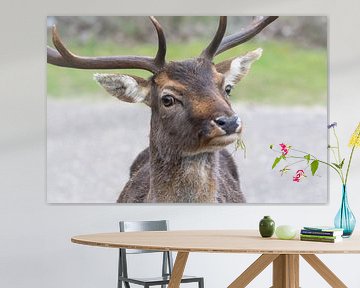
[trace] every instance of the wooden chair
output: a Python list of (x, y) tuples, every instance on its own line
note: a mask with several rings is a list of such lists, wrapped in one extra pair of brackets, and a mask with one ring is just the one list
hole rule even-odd
[[(131, 288), (130, 283), (142, 286), (145, 288), (149, 288), (151, 286), (161, 286), (163, 288), (169, 283), (173, 265), (172, 253), (168, 251), (165, 252), (144, 250), (126, 249), (119, 249), (118, 281), (118, 288), (122, 288), (123, 282), (125, 287), (126, 288)], [(162, 273), (160, 277), (144, 278), (139, 278), (129, 277), (127, 266), (127, 254), (141, 254), (144, 253), (163, 253), (162, 268)], [(168, 231), (168, 220), (160, 220), (158, 221), (120, 221), (120, 232), (149, 231)], [(186, 276), (184, 275), (180, 283), (198, 283), (198, 288), (204, 288), (204, 280), (202, 277)]]

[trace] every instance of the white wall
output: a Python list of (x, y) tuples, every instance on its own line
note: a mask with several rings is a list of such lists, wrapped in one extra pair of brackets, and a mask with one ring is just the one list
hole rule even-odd
[[(48, 205), (45, 201), (45, 106), (45, 15), (71, 15), (177, 14), (208, 15), (221, 13), (231, 15), (273, 14), (292, 15), (329, 15), (330, 28), (329, 46), (330, 56), (330, 119), (339, 123), (340, 136), (344, 145), (359, 119), (360, 75), (359, 4), (357, 0), (338, 1), (334, 4), (327, 0), (307, 1), (232, 1), (223, 0), (211, 5), (187, 0), (174, 3), (163, 0), (125, 3), (119, 0), (90, 2), (84, 1), (85, 5), (78, 2), (67, 0), (51, 1), (33, 1), (9, 1), (2, 3), (0, 22), (0, 81), (1, 85), (0, 108), (0, 287), (55, 287), (116, 287), (116, 250), (79, 246), (70, 243), (70, 237), (77, 234), (116, 230), (118, 219), (153, 219), (166, 218), (171, 221), (172, 229), (219, 229), (256, 228), (259, 219), (264, 215), (272, 215), (278, 224), (289, 223), (299, 227), (305, 223), (331, 223), (339, 205), (340, 197), (340, 183), (332, 173), (330, 189), (331, 199), (330, 205), (316, 206), (267, 206), (149, 205), (138, 206), (94, 205)], [(253, 255), (229, 255), (191, 254), (186, 272), (205, 276), (207, 287), (216, 288), (225, 287), (257, 256)], [(356, 264), (360, 262), (360, 255), (321, 256), (350, 287), (360, 287)], [(355, 214), (360, 220), (360, 151), (357, 151), (349, 185), (350, 201)], [(301, 272), (301, 287), (324, 287), (328, 286), (302, 261)], [(270, 287), (269, 269), (249, 287)], [(137, 262), (141, 269), (144, 263)]]

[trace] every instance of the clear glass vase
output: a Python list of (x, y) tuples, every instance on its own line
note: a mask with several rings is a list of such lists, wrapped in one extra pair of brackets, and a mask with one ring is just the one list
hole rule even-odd
[(355, 217), (350, 208), (348, 202), (347, 192), (347, 188), (346, 185), (343, 185), (342, 190), (342, 197), (341, 206), (335, 218), (334, 223), (335, 227), (344, 229), (343, 233), (343, 237), (349, 237), (351, 236), (353, 232), (355, 227), (356, 221)]

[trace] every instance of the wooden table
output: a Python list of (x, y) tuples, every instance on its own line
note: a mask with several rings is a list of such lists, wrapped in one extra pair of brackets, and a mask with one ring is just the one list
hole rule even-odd
[(204, 231), (184, 231), (107, 233), (76, 236), (71, 239), (74, 243), (94, 246), (118, 248), (169, 251), (178, 251), (168, 288), (178, 288), (190, 252), (231, 253), (263, 254), (253, 263), (236, 279), (227, 288), (236, 288), (245, 287), (270, 264), (273, 263), (273, 288), (299, 288), (299, 254), (333, 287), (339, 288), (348, 287), (314, 254), (333, 254), (360, 253), (360, 235), (354, 235), (350, 238), (338, 243), (326, 243), (301, 241), (297, 239), (291, 240), (281, 240), (274, 238), (261, 238), (256, 230), (226, 230)]

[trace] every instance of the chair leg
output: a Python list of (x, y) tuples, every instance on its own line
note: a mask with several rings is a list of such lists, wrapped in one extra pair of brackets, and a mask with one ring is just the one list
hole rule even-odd
[(200, 279), (198, 283), (198, 287), (200, 288), (204, 288), (204, 279)]

